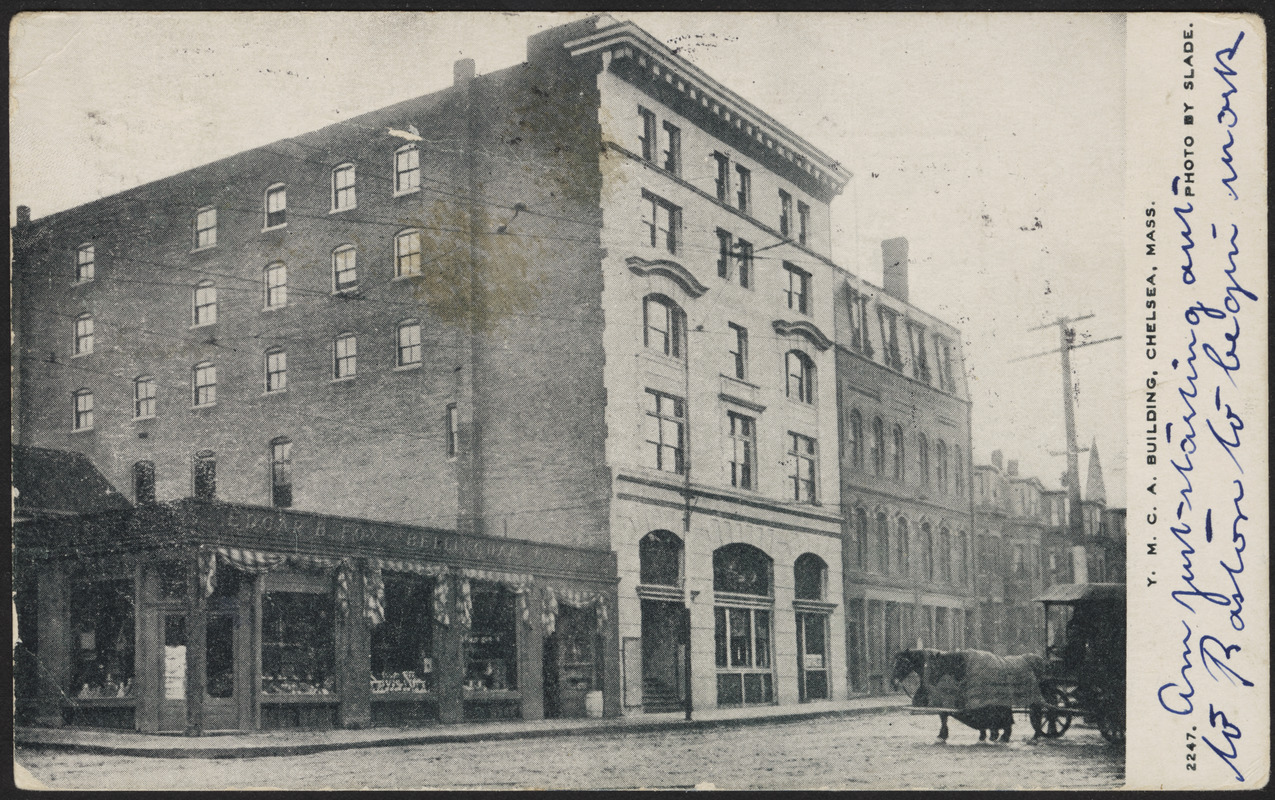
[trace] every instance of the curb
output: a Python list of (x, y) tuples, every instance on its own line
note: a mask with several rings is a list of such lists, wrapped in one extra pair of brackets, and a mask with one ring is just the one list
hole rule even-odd
[(815, 719), (858, 716), (889, 712), (899, 707), (889, 705), (847, 709), (832, 709), (809, 713), (795, 713), (764, 716), (698, 720), (663, 720), (648, 722), (627, 722), (567, 728), (547, 728), (507, 731), (422, 734), (418, 736), (360, 741), (257, 745), (233, 747), (135, 747), (74, 742), (58, 742), (24, 739), (21, 733), (15, 732), (15, 747), (104, 755), (125, 755), (138, 757), (175, 759), (192, 758), (216, 759), (252, 758), (307, 755), (333, 751), (433, 744), (446, 744), (577, 736), (599, 733), (644, 733), (653, 731), (722, 729), (769, 723), (782, 724)]

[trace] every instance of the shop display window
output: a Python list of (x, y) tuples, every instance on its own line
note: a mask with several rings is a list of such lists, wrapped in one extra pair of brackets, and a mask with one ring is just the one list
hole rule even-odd
[(263, 694), (332, 694), (335, 690), (335, 625), (334, 602), (330, 595), (304, 592), (270, 591), (263, 596), (262, 607), (261, 690)]
[(132, 696), (134, 672), (134, 626), (133, 581), (125, 579), (80, 582), (73, 586), (70, 597), (72, 628), (75, 638), (72, 677), (73, 694), (78, 698), (119, 698)]
[(497, 585), (475, 583), (472, 589), (472, 619), (470, 629), (465, 636), (465, 660), (466, 666), (464, 688), (476, 691), (517, 690), (517, 660), (516, 611), (515, 594)]
[(432, 598), (434, 587), (434, 579), (416, 575), (388, 575), (384, 576), (384, 621), (373, 629), (371, 641), (371, 689), (374, 694), (394, 692), (431, 692), (436, 688), (433, 657), (433, 617)]

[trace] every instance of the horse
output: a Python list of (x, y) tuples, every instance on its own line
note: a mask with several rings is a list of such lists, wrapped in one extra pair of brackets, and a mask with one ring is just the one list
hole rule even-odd
[(939, 740), (945, 742), (949, 734), (947, 720), (950, 715), (963, 724), (980, 731), (979, 740), (1010, 742), (1013, 724), (1013, 706), (1016, 701), (1035, 708), (1043, 702), (1039, 690), (1039, 681), (1043, 674), (1044, 661), (1037, 656), (1000, 657), (980, 651), (968, 650), (945, 652), (931, 649), (903, 650), (896, 655), (891, 685), (896, 690), (911, 673), (919, 676), (920, 684), (913, 697), (913, 706), (960, 709), (956, 712), (940, 711)]

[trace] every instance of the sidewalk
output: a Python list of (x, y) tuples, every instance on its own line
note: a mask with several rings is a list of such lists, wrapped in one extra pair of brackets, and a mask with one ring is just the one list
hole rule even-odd
[(95, 729), (16, 727), (15, 744), (19, 746), (104, 754), (162, 758), (206, 758), (213, 759), (300, 755), (346, 749), (563, 736), (667, 730), (697, 730), (740, 725), (790, 722), (808, 719), (880, 713), (906, 706), (908, 698), (901, 695), (775, 706), (697, 710), (689, 723), (682, 713), (639, 714), (611, 719), (593, 719), (485, 722), (415, 728), (389, 728), (234, 732), (193, 737)]

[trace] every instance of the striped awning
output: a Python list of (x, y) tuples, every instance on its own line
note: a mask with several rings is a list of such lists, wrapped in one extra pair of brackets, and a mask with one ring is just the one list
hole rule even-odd
[(609, 606), (606, 594), (602, 592), (556, 588), (551, 586), (544, 586), (542, 596), (542, 620), (546, 637), (555, 631), (559, 604), (575, 608), (595, 608), (596, 624), (599, 633), (603, 632), (609, 616)]

